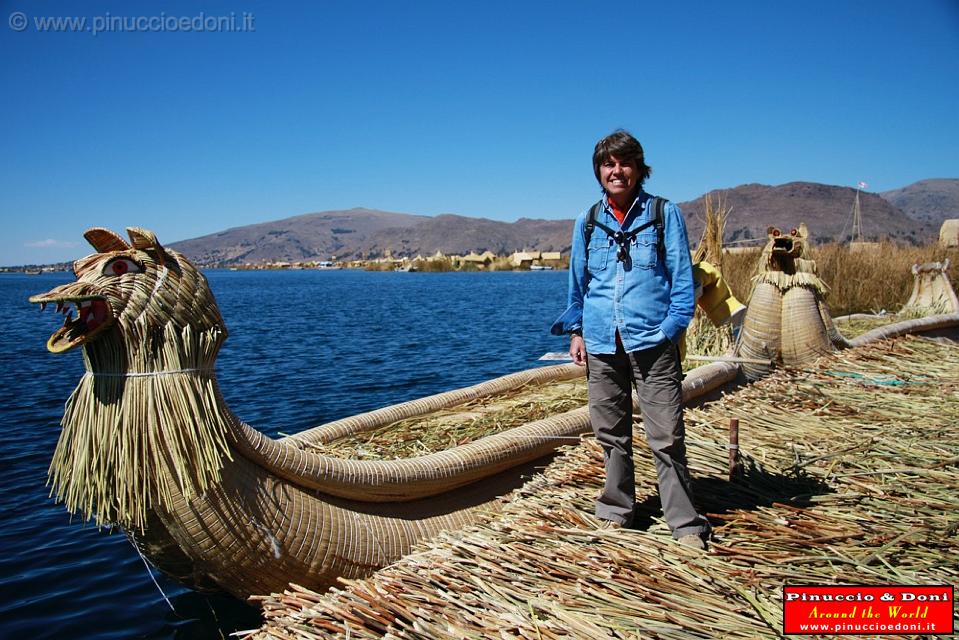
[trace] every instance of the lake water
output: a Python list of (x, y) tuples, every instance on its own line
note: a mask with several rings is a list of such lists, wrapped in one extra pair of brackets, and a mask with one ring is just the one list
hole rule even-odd
[[(352, 414), (467, 385), (534, 366), (545, 351), (565, 351), (568, 341), (548, 334), (549, 325), (565, 308), (567, 272), (437, 273), (385, 273), (332, 271), (206, 272), (230, 334), (217, 362), (218, 379), (226, 400), (239, 417), (267, 434), (292, 433)], [(5, 379), (0, 388), (0, 469), (3, 481), (0, 506), (0, 638), (213, 638), (260, 625), (257, 612), (227, 597), (200, 596), (158, 575), (157, 580), (176, 610), (171, 612), (132, 546), (121, 533), (110, 533), (74, 519), (47, 495), (46, 472), (58, 436), (64, 403), (84, 371), (79, 350), (59, 355), (47, 353), (44, 342), (62, 321), (49, 307), (42, 316), (26, 298), (73, 279), (71, 274), (5, 275), (0, 275), (0, 322), (5, 338), (0, 360)]]

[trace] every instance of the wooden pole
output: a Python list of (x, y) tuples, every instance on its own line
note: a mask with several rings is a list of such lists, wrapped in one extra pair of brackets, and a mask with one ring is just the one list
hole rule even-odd
[(729, 443), (728, 447), (729, 453), (729, 469), (728, 473), (730, 482), (742, 475), (742, 467), (739, 446), (739, 420), (731, 417), (729, 425)]

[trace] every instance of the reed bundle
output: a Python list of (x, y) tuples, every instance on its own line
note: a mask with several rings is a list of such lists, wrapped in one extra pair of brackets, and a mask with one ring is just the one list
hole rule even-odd
[(724, 231), (732, 208), (728, 205), (724, 194), (716, 192), (714, 201), (711, 193), (703, 196), (704, 212), (704, 226), (703, 233), (697, 248), (693, 253), (693, 261), (698, 262), (704, 260), (712, 264), (718, 269), (722, 270), (723, 260)]
[[(721, 356), (728, 353), (735, 343), (732, 328), (729, 324), (715, 326), (701, 309), (697, 307), (693, 318), (686, 331), (685, 338), (686, 343), (685, 354), (703, 356)], [(683, 359), (683, 370), (692, 369), (701, 365), (701, 361)]]
[[(603, 479), (601, 450), (591, 439), (569, 448), (542, 474), (509, 496), (501, 511), (462, 531), (445, 533), (368, 579), (342, 582), (344, 587), (321, 594), (293, 585), (283, 593), (260, 598), (267, 624), (252, 637), (290, 639), (395, 637), (654, 638), (756, 638), (780, 636), (782, 625), (781, 587), (787, 584), (954, 584), (959, 578), (959, 490), (959, 346), (909, 337), (824, 357), (815, 368), (784, 371), (713, 403), (687, 411), (688, 446), (697, 497), (718, 530), (708, 555), (675, 544), (658, 513), (654, 467), (637, 436), (637, 530), (604, 530), (592, 515), (592, 501)], [(738, 417), (746, 470), (742, 481), (727, 482), (727, 423)]]

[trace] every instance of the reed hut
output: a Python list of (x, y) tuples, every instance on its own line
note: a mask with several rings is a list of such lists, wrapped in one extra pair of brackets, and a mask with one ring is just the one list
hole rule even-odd
[(910, 298), (900, 311), (900, 315), (910, 315), (916, 317), (933, 313), (959, 313), (959, 300), (948, 277), (949, 258), (944, 263), (936, 262), (913, 265), (914, 285)]
[(959, 247), (959, 219), (948, 219), (944, 221), (940, 230), (939, 239), (940, 246), (944, 248), (954, 248)]
[(880, 247), (880, 243), (876, 242), (854, 241), (849, 243), (849, 249), (851, 253), (857, 253), (874, 252), (878, 251)]
[(541, 252), (535, 251), (519, 251), (513, 253), (510, 257), (510, 263), (515, 267), (524, 267), (528, 268), (533, 262), (541, 259)]
[(541, 253), (541, 257), (540, 259), (542, 264), (554, 266), (558, 265), (562, 260), (562, 255), (560, 251), (550, 252), (545, 251)]

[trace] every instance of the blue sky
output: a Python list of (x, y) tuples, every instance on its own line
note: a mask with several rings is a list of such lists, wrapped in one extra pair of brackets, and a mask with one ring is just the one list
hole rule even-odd
[[(871, 191), (889, 190), (929, 177), (959, 177), (959, 4), (956, 0), (753, 2), (415, 2), (66, 2), (4, 0), (0, 2), (0, 163), (1, 265), (51, 262), (85, 255), (82, 231), (91, 226), (152, 228), (167, 243), (233, 227), (310, 212), (359, 206), (431, 215), (447, 212), (510, 221), (520, 217), (571, 218), (598, 196), (589, 160), (595, 141), (616, 127), (628, 128), (642, 141), (654, 170), (648, 189), (678, 202), (751, 181), (773, 185), (801, 179), (848, 186), (865, 179)], [(227, 16), (233, 13), (238, 29), (250, 15), (254, 32), (139, 31), (134, 19)], [(84, 16), (91, 31), (41, 32), (38, 18)], [(93, 33), (93, 26), (113, 19), (114, 32)]]

